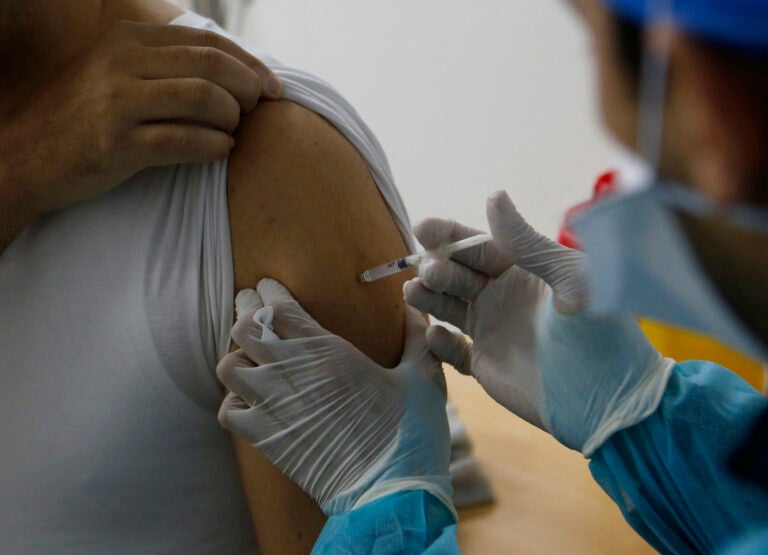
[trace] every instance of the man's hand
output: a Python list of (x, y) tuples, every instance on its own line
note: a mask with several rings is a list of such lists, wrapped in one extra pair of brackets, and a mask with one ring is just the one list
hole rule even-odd
[[(37, 215), (101, 195), (138, 171), (150, 166), (210, 161), (227, 157), (234, 143), (231, 137), (243, 113), (253, 109), (261, 96), (274, 99), (282, 95), (280, 80), (262, 63), (231, 41), (213, 32), (177, 26), (119, 22), (73, 60), (0, 127), (0, 200), (4, 206), (0, 227), (0, 250), (20, 231), (19, 214), (25, 214), (26, 225)], [(11, 212), (10, 204), (19, 205)]]

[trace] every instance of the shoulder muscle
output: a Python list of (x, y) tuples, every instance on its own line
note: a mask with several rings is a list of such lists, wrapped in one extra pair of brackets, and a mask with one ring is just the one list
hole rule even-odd
[(407, 248), (363, 159), (342, 134), (324, 119), (299, 105), (287, 101), (263, 102), (244, 118), (229, 165), (228, 190), (236, 289), (255, 286), (262, 277), (272, 277), (284, 283), (308, 311), (328, 329), (350, 340), (380, 364), (392, 366), (398, 363), (402, 347), (402, 283), (407, 276), (392, 277), (372, 284), (361, 284), (356, 277), (363, 270), (407, 253)]

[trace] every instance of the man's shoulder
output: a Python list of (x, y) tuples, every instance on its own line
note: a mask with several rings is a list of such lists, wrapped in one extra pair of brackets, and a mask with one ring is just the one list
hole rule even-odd
[[(368, 353), (384, 364), (396, 362), (402, 335), (401, 326), (392, 325), (402, 320), (402, 295), (400, 281), (396, 280), (370, 287), (361, 287), (356, 277), (362, 270), (406, 254), (407, 248), (388, 207), (362, 157), (340, 132), (323, 118), (300, 105), (282, 101), (264, 103), (245, 118), (236, 138), (238, 144), (230, 159), (227, 184), (236, 290), (255, 286), (263, 276), (273, 277), (287, 285), (304, 306), (325, 326), (356, 344), (369, 347)], [(388, 325), (374, 331), (360, 324), (356, 318), (366, 318), (368, 313), (375, 314)], [(362, 307), (367, 307), (365, 314), (351, 318)], [(374, 346), (368, 345), (372, 337), (379, 338)]]
[[(230, 157), (228, 168), (228, 192), (232, 227), (249, 228), (262, 217), (282, 223), (282, 232), (308, 226), (319, 228), (330, 224), (325, 219), (350, 210), (363, 198), (380, 195), (363, 158), (338, 130), (323, 118), (301, 105), (288, 101), (263, 102), (244, 118), (236, 135), (237, 144)], [(276, 232), (272, 238), (279, 242)]]
[[(320, 172), (337, 172), (344, 169), (344, 164), (351, 164), (350, 171), (360, 170), (365, 164), (357, 151), (336, 128), (321, 116), (299, 104), (285, 100), (263, 102), (254, 110), (243, 117), (241, 124), (235, 136), (237, 144), (230, 157), (230, 173), (234, 178), (230, 183), (230, 187), (238, 185), (241, 177), (252, 173), (263, 175), (275, 170), (289, 171), (292, 177), (297, 178), (307, 172), (316, 176)], [(249, 182), (240, 184), (249, 188), (253, 183)], [(282, 186), (291, 185), (283, 180)]]

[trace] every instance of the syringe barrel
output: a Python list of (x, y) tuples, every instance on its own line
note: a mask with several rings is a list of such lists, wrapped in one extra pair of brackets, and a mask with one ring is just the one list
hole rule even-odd
[(394, 261), (381, 265), (366, 271), (360, 276), (360, 280), (366, 282), (374, 281), (382, 278), (402, 271), (403, 267), (399, 264), (405, 260), (402, 259)]
[(373, 268), (362, 273), (359, 277), (360, 281), (365, 282), (371, 282), (397, 273), (412, 267), (418, 263), (418, 259), (413, 255), (411, 255)]

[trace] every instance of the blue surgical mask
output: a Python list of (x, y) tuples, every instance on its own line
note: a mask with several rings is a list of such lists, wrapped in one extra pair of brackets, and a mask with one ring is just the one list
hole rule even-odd
[(590, 276), (591, 309), (601, 313), (625, 311), (711, 334), (738, 349), (768, 361), (768, 344), (755, 335), (734, 311), (704, 268), (682, 222), (685, 215), (705, 220), (709, 218), (726, 221), (729, 226), (768, 237), (768, 212), (750, 207), (720, 209), (692, 191), (668, 184), (661, 183), (634, 193), (622, 195), (602, 201), (572, 223), (587, 254)]

